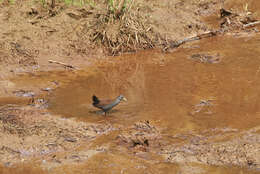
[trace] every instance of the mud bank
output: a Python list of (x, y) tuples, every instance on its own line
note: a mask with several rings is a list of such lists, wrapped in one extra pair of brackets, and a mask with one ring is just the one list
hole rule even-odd
[[(97, 17), (108, 12), (99, 9), (107, 9), (107, 7), (99, 7), (98, 4), (106, 4), (97, 2), (95, 8), (88, 5), (79, 7), (57, 2), (56, 6), (53, 10), (48, 6), (43, 6), (41, 3), (27, 1), (15, 1), (15, 4), (1, 4), (0, 20), (2, 25), (0, 29), (1, 74), (1, 78), (19, 73), (63, 69), (65, 67), (58, 65), (48, 63), (52, 60), (65, 63), (79, 68), (90, 65), (98, 59), (104, 58), (108, 50), (117, 52), (132, 51), (153, 47), (158, 48), (167, 47), (177, 41), (208, 31), (219, 29), (221, 21), (219, 9), (223, 8), (230, 9), (235, 3), (235, 7), (234, 13), (239, 14), (253, 13), (249, 18), (258, 19), (257, 11), (259, 4), (253, 1), (251, 1), (245, 4), (241, 1), (225, 1), (223, 4), (218, 1), (212, 0), (200, 2), (196, 1), (148, 1), (138, 0), (135, 4), (133, 8), (129, 9), (140, 21), (136, 21), (136, 18), (127, 21), (122, 20), (111, 22), (104, 26), (96, 26), (99, 20), (103, 20)], [(95, 37), (98, 33), (93, 32), (110, 28), (102, 38), (108, 42), (103, 42), (96, 41)], [(212, 21), (205, 23), (203, 17), (214, 15), (213, 19), (215, 25), (211, 25)], [(122, 28), (119, 24), (132, 27), (120, 32), (117, 28)], [(133, 38), (131, 33), (135, 28), (141, 31)], [(133, 42), (126, 45), (129, 31)], [(247, 5), (246, 11), (243, 7)], [(140, 28), (139, 24), (144, 26)], [(88, 28), (92, 28), (91, 32)], [(106, 43), (106, 45), (101, 44)]]

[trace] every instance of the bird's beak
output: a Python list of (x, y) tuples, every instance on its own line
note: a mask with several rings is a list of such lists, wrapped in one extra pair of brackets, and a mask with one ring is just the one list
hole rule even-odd
[(126, 101), (128, 100), (124, 97), (123, 100)]

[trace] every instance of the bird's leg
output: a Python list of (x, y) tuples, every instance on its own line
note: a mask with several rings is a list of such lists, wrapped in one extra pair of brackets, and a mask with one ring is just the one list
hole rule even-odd
[(105, 113), (105, 118), (106, 116), (106, 111)]

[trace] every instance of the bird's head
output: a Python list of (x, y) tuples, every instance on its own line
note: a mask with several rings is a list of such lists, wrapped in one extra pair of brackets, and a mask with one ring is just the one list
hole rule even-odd
[(127, 99), (122, 95), (121, 95), (118, 97), (120, 101), (123, 100), (123, 101), (127, 101)]

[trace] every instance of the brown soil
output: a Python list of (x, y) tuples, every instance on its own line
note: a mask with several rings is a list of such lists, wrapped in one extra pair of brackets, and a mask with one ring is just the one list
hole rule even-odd
[[(0, 39), (1, 64), (2, 78), (7, 74), (44, 70), (59, 69), (60, 66), (49, 64), (48, 60), (54, 60), (80, 67), (88, 65), (92, 62), (94, 58), (102, 57), (107, 49), (103, 49), (101, 45), (94, 45), (90, 41), (94, 31), (88, 31), (89, 25), (91, 26), (98, 22), (97, 15), (101, 13), (100, 10), (79, 7), (67, 6), (63, 4), (57, 4), (56, 9), (43, 8), (41, 4), (37, 3), (35, 4), (30, 1), (19, 1), (14, 5), (1, 5), (1, 13), (0, 18), (1, 22)], [(165, 41), (169, 41), (178, 40), (197, 33), (205, 31), (209, 29), (208, 25), (204, 24), (201, 19), (202, 14), (207, 15), (211, 14), (220, 8), (220, 4), (215, 1), (210, 1), (199, 3), (196, 1), (146, 1), (141, 1), (136, 3), (135, 8), (141, 9), (138, 11), (134, 9), (129, 10), (135, 14), (129, 14), (130, 16), (136, 15), (133, 20), (129, 18), (129, 22), (134, 21), (133, 25), (140, 25), (134, 22), (137, 17), (144, 26), (142, 30), (146, 29), (153, 32), (147, 33), (151, 42), (147, 47), (141, 43), (149, 41), (147, 40), (142, 41), (141, 35), (139, 47), (135, 42), (130, 45), (129, 49), (125, 48), (121, 51), (132, 51), (139, 48), (157, 47)], [(114, 29), (113, 25), (118, 25), (113, 23), (106, 26), (101, 25), (91, 30), (96, 30), (109, 29), (112, 31), (107, 31), (107, 44), (108, 40), (113, 41), (113, 37), (118, 37), (117, 32), (118, 28)], [(119, 38), (124, 38), (124, 35), (119, 35)], [(96, 7), (98, 9), (107, 7)], [(97, 20), (94, 24), (90, 22)], [(159, 42), (159, 38), (164, 39)], [(119, 42), (125, 42), (125, 38), (123, 40)], [(134, 28), (139, 26), (130, 26)], [(119, 22), (124, 20), (119, 19)], [(144, 19), (140, 18), (141, 15)]]
[[(248, 2), (248, 8), (240, 8), (246, 5), (239, 1), (229, 1), (222, 3), (215, 0), (210, 0), (201, 2), (195, 1), (144, 1), (140, 0), (128, 11), (132, 12), (125, 16), (105, 25), (99, 17), (102, 14), (107, 12), (98, 9), (108, 9), (103, 6), (94, 8), (88, 7), (79, 7), (67, 6), (64, 4), (57, 4), (55, 8), (44, 7), (39, 3), (33, 3), (30, 1), (16, 1), (15, 5), (11, 5), (1, 4), (1, 9), (0, 22), (1, 20), (0, 45), (1, 78), (7, 74), (45, 70), (58, 69), (61, 67), (49, 63), (48, 60), (54, 60), (81, 67), (88, 65), (96, 58), (101, 57), (107, 53), (111, 54), (140, 49), (155, 47), (163, 47), (176, 41), (213, 29), (212, 26), (203, 22), (202, 17), (215, 14), (216, 18), (220, 17), (219, 8), (225, 8), (230, 9), (231, 4), (235, 4), (234, 13), (242, 16), (233, 21), (250, 22), (259, 17), (255, 10), (260, 5), (253, 1)], [(132, 38), (134, 34), (131, 28), (136, 28), (137, 34), (135, 39)], [(98, 36), (103, 30), (106, 31), (104, 36)], [(99, 42), (97, 38), (103, 39), (104, 42)], [(126, 21), (121, 18), (126, 18), (129, 23), (123, 23)], [(232, 21), (229, 25), (233, 26), (232, 19), (228, 19)], [(219, 19), (217, 23), (219, 23), (224, 19)], [(124, 44), (130, 40), (132, 43)], [(252, 13), (249, 18), (247, 13)], [(233, 25), (238, 26), (237, 22)], [(144, 26), (141, 28), (137, 26)]]
[[(73, 152), (73, 150), (77, 148), (83, 143), (89, 142), (113, 129), (111, 125), (101, 124), (103, 125), (85, 123), (72, 120), (59, 118), (49, 114), (46, 110), (34, 108), (29, 106), (25, 107), (20, 107), (11, 105), (7, 105), (1, 108), (1, 138), (2, 136), (1, 145), (1, 162), (8, 166), (21, 161), (25, 162), (33, 158), (38, 157), (47, 159), (52, 157), (52, 161), (57, 162), (54, 156), (53, 152), (61, 152), (68, 151)], [(78, 152), (63, 160), (63, 162), (71, 163), (78, 160), (83, 160), (98, 152), (95, 150), (88, 150), (88, 152)]]
[[(128, 12), (118, 15), (113, 14), (103, 5), (81, 7), (77, 6), (69, 6), (63, 3), (57, 3), (54, 8), (27, 0), (25, 1), (16, 1), (15, 4), (7, 3), (0, 4), (0, 130), (0, 173), (62, 173), (66, 172), (83, 173), (113, 173), (114, 171), (124, 173), (165, 173), (169, 172), (184, 173), (213, 173), (217, 171), (225, 173), (240, 172), (248, 172), (248, 168), (255, 169), (250, 173), (257, 173), (260, 167), (259, 150), (259, 128), (255, 127), (241, 132), (235, 130), (215, 129), (210, 132), (217, 132), (215, 136), (209, 136), (207, 132), (193, 133), (165, 134), (164, 130), (153, 121), (130, 121), (128, 126), (122, 126), (121, 121), (113, 122), (113, 117), (104, 119), (103, 117), (94, 118), (90, 120), (68, 118), (64, 115), (53, 114), (48, 107), (51, 99), (52, 92), (71, 83), (71, 79), (80, 76), (75, 69), (58, 64), (50, 63), (51, 59), (84, 70), (84, 75), (93, 76), (96, 72), (96, 67), (103, 67), (106, 72), (119, 68), (114, 78), (112, 73), (105, 78), (126, 79), (131, 71), (131, 65), (121, 68), (105, 56), (151, 48), (160, 48), (171, 47), (177, 41), (212, 30), (219, 30), (223, 33), (230, 33), (235, 35), (239, 32), (246, 34), (259, 32), (256, 27), (244, 29), (243, 26), (260, 18), (259, 13), (260, 3), (252, 0), (246, 3), (242, 1), (228, 0), (221, 2), (217, 0), (170, 0), (156, 1), (138, 0)], [(216, 64), (222, 61), (217, 54), (208, 55), (203, 53), (191, 56), (190, 60), (201, 63), (210, 64)], [(157, 57), (149, 62), (160, 66), (165, 64), (167, 58)], [(233, 14), (220, 19), (220, 8), (228, 10)], [(129, 82), (129, 87), (133, 81), (139, 84), (136, 88), (142, 88), (142, 78), (132, 78)], [(220, 167), (213, 167), (210, 165), (223, 166), (231, 165), (242, 167), (229, 169)], [(143, 69), (142, 65), (135, 65), (135, 73)], [(28, 75), (34, 78), (29, 85), (26, 79)], [(115, 86), (111, 83), (111, 89), (115, 91)], [(100, 88), (106, 83), (100, 82)]]

